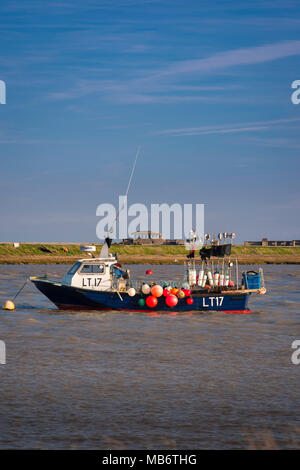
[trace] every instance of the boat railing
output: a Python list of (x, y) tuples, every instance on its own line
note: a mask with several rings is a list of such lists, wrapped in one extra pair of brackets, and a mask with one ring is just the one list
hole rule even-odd
[(212, 287), (230, 287), (233, 289), (238, 289), (240, 284), (239, 273), (239, 268), (237, 259), (234, 259), (229, 257), (215, 258), (214, 257), (204, 260), (200, 258), (195, 258), (185, 262), (186, 273), (190, 283), (194, 280), (194, 284), (204, 288), (206, 284)]
[[(218, 291), (223, 290), (237, 291), (241, 289), (251, 290), (250, 285), (247, 285), (247, 279), (244, 275), (249, 272), (243, 273), (239, 279), (239, 268), (237, 259), (227, 258), (218, 258), (205, 261), (201, 260), (190, 260), (185, 263), (185, 271), (184, 276), (180, 279), (148, 279), (146, 278), (122, 280), (122, 291), (134, 288), (137, 292), (141, 291), (143, 284), (147, 284), (151, 287), (156, 284), (164, 287), (179, 288), (194, 288), (206, 290), (211, 289)], [(260, 287), (264, 288), (265, 284), (264, 280), (263, 269), (259, 267), (258, 272), (260, 280)], [(112, 283), (112, 289), (117, 291), (120, 290), (119, 284), (119, 280), (113, 278)], [(200, 261), (200, 267), (197, 261)]]

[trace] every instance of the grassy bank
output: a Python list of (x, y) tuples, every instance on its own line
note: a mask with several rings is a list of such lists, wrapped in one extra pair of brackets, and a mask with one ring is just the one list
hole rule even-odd
[[(80, 245), (72, 244), (21, 244), (19, 248), (14, 248), (12, 244), (0, 244), (0, 264), (72, 264), (76, 259), (86, 257), (79, 249)], [(178, 246), (135, 246), (112, 245), (110, 252), (114, 253), (118, 253), (120, 262), (127, 264), (162, 264), (183, 263), (186, 258), (187, 253), (184, 247)], [(255, 247), (233, 246), (232, 256), (237, 258), (241, 264), (296, 264), (300, 263), (300, 247)], [(100, 253), (101, 245), (97, 245), (97, 253)]]

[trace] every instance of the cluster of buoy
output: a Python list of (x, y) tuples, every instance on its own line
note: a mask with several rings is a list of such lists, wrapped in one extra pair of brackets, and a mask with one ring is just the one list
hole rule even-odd
[(207, 270), (206, 275), (202, 269), (197, 276), (196, 274), (196, 270), (190, 270), (189, 275), (189, 280), (192, 285), (197, 285), (203, 288), (209, 289), (213, 287), (221, 286), (228, 287), (234, 287), (234, 282), (230, 280), (229, 275), (225, 275), (221, 273), (215, 272), (217, 273), (213, 273)]
[(234, 282), (230, 280), (230, 277), (228, 273), (221, 272), (221, 273), (217, 272), (213, 273), (209, 270), (205, 272), (203, 269), (199, 271), (199, 274), (196, 274), (196, 269), (189, 270), (189, 280), (192, 285), (196, 284), (203, 288), (209, 289), (213, 287), (221, 286), (228, 287), (234, 287)]
[[(158, 303), (158, 298), (165, 297), (165, 302), (168, 307), (175, 307), (180, 299), (186, 299), (188, 305), (193, 305), (193, 300), (191, 296), (191, 292), (189, 289), (179, 288), (172, 288), (171, 286), (163, 287), (160, 285), (156, 284), (151, 287), (146, 283), (144, 283), (141, 288), (141, 293), (148, 297), (138, 299), (138, 303), (139, 307), (143, 307), (146, 305), (150, 308), (156, 307)], [(128, 296), (134, 297), (136, 294), (136, 290), (132, 287), (127, 290)]]

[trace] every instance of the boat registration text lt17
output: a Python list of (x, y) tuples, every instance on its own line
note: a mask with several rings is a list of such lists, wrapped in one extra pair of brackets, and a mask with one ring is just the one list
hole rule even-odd
[(222, 305), (224, 298), (225, 297), (203, 297), (203, 307), (216, 307), (222, 306)]

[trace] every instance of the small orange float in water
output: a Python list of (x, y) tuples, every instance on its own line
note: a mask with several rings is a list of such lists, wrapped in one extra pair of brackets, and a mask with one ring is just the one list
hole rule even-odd
[(14, 302), (13, 302), (9, 300), (7, 300), (4, 304), (2, 308), (5, 310), (13, 310), (15, 309), (15, 305)]

